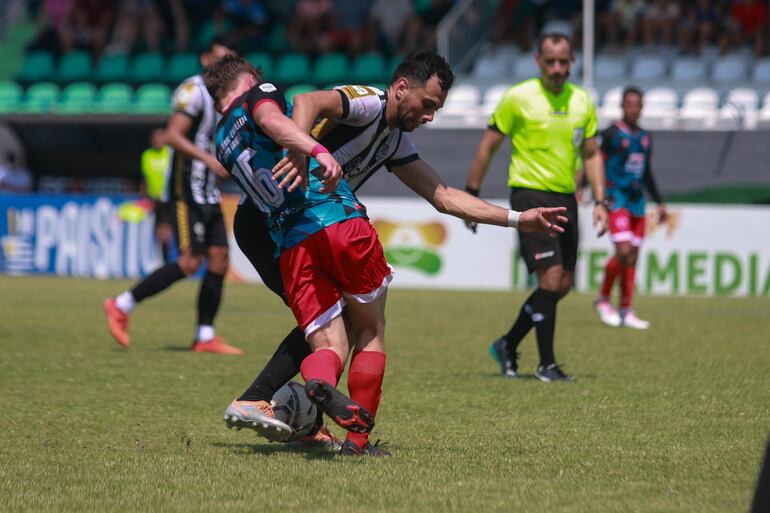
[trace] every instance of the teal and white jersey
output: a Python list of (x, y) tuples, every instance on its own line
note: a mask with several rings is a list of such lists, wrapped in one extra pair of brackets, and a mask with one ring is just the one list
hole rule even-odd
[(283, 149), (265, 134), (255, 122), (253, 116), (255, 109), (264, 102), (272, 102), (288, 117), (291, 113), (291, 106), (272, 83), (262, 83), (247, 92), (235, 101), (224, 113), (216, 133), (216, 156), (243, 191), (265, 215), (271, 235), (280, 253), (296, 245), (312, 234), (339, 222), (358, 217), (366, 217), (365, 209), (355, 196), (345, 180), (341, 180), (334, 193), (320, 193), (322, 185), (316, 175), (318, 164), (313, 158), (309, 161), (309, 187), (304, 191), (298, 189), (292, 192), (279, 188), (277, 182), (272, 179), (272, 169), (284, 154)]

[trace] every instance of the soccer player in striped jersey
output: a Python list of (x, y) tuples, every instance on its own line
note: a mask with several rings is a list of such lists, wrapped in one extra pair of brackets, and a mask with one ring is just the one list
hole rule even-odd
[[(622, 102), (623, 119), (616, 122), (602, 133), (601, 150), (605, 160), (606, 182), (610, 216), (610, 232), (616, 251), (606, 264), (605, 274), (595, 308), (603, 323), (612, 327), (623, 326), (641, 330), (649, 328), (649, 322), (636, 317), (632, 307), (636, 262), (645, 231), (645, 206), (644, 189), (646, 188), (658, 205), (658, 222), (664, 222), (667, 217), (667, 211), (654, 179), (651, 165), (652, 147), (652, 136), (638, 125), (643, 103), (643, 95), (640, 89), (628, 87), (623, 91)], [(610, 297), (614, 282), (620, 275), (620, 292), (619, 311), (612, 306)]]
[[(218, 117), (213, 102), (199, 74), (184, 81), (175, 91), (173, 101), (174, 112), (169, 120), (166, 130), (166, 140), (170, 148), (170, 167), (166, 193), (161, 200), (172, 204), (175, 218), (174, 227), (179, 256), (176, 262), (168, 263), (117, 296), (103, 301), (110, 332), (117, 342), (127, 348), (130, 344), (128, 329), (129, 316), (140, 302), (165, 290), (181, 279), (197, 272), (206, 257), (207, 269), (201, 280), (197, 304), (198, 324), (192, 347), (192, 351), (228, 354), (241, 354), (240, 350), (225, 343), (222, 338), (215, 335), (214, 320), (221, 301), (224, 279), (228, 264), (228, 246), (225, 225), (220, 205), (221, 195), (216, 176), (227, 177), (227, 172), (210, 152)], [(205, 67), (233, 54), (234, 50), (224, 39), (215, 38), (201, 55), (201, 64)]]

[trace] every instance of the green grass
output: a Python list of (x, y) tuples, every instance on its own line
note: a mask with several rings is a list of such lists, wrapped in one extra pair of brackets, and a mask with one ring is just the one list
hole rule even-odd
[[(588, 512), (745, 512), (748, 507), (770, 423), (770, 302), (766, 299), (696, 299), (639, 297), (637, 310), (654, 324), (648, 332), (603, 328), (596, 320), (589, 295), (571, 295), (560, 305), (556, 347), (558, 359), (578, 378), (577, 384), (543, 384), (533, 379), (502, 380), (487, 353), (488, 342), (509, 327), (524, 294), (391, 290), (388, 309), (388, 369), (375, 437), (388, 441), (394, 456), (388, 460), (342, 459), (322, 451), (304, 452), (268, 443), (249, 431), (227, 431), (220, 417), (228, 402), (249, 384), (292, 323), (290, 312), (263, 287), (228, 284), (218, 324), (220, 333), (247, 353), (241, 358), (185, 352), (193, 333), (196, 284), (188, 281), (141, 305), (132, 319), (133, 348), (124, 351), (109, 339), (101, 311), (102, 297), (118, 292), (129, 282), (0, 277), (0, 511), (241, 511)], [(538, 363), (532, 335), (522, 343), (522, 368), (529, 371)]]

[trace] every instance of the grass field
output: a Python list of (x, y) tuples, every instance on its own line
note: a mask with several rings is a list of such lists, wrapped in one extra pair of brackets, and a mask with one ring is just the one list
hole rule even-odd
[[(557, 333), (557, 357), (578, 380), (576, 384), (543, 384), (534, 379), (502, 380), (487, 353), (488, 342), (506, 330), (524, 295), (510, 293), (391, 291), (388, 310), (388, 368), (375, 436), (388, 442), (394, 456), (388, 460), (344, 459), (323, 451), (303, 452), (261, 440), (252, 431), (225, 430), (221, 412), (251, 381), (292, 323), (290, 313), (263, 286), (228, 285), (218, 322), (219, 332), (247, 353), (242, 358), (186, 352), (192, 335), (196, 284), (188, 281), (141, 305), (132, 319), (133, 347), (126, 352), (109, 338), (101, 310), (101, 299), (122, 289), (128, 282), (0, 277), (0, 511), (262, 511), (567, 512), (747, 512), (770, 422), (770, 301), (763, 299), (638, 298), (638, 311), (654, 323), (648, 332), (603, 328), (594, 316), (589, 295), (571, 295), (560, 306)], [(522, 369), (533, 370), (537, 362), (533, 335), (523, 342)]]

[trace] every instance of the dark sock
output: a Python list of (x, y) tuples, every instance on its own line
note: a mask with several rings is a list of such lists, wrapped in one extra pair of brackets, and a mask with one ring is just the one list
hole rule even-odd
[(136, 302), (139, 302), (164, 290), (180, 279), (184, 278), (184, 274), (178, 264), (175, 262), (163, 266), (142, 280), (130, 291)]
[(198, 325), (209, 326), (213, 326), (213, 322), (221, 302), (224, 277), (222, 274), (217, 274), (207, 271), (201, 281), (198, 298)]
[(555, 362), (553, 346), (557, 304), (560, 298), (560, 293), (538, 288), (532, 296), (532, 320), (534, 324), (537, 336), (537, 341), (540, 358), (540, 365), (547, 366)]
[(277, 390), (296, 376), (300, 371), (301, 362), (312, 352), (305, 338), (304, 333), (300, 328), (296, 327), (283, 340), (265, 367), (250, 386), (238, 399), (246, 401), (270, 401)]
[(532, 328), (533, 324), (531, 314), (531, 305), (533, 297), (537, 291), (534, 291), (527, 299), (520, 309), (519, 315), (507, 334), (502, 337), (509, 343), (508, 349), (512, 352), (515, 352), (518, 346), (523, 339)]
[(161, 249), (164, 263), (169, 263), (170, 249), (170, 245), (167, 243), (162, 243), (161, 245)]

